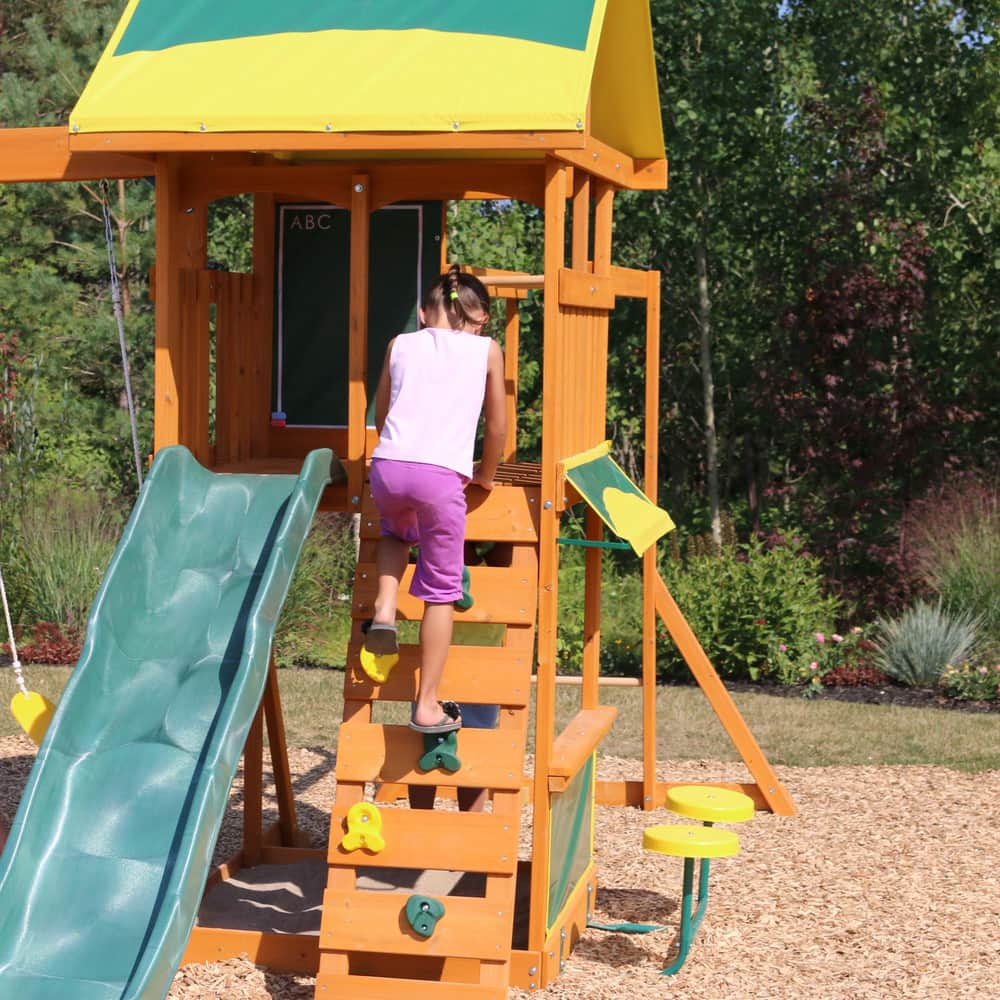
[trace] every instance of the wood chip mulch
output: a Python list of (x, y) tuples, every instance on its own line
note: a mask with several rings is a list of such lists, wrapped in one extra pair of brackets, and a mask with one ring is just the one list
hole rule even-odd
[[(665, 930), (643, 935), (589, 931), (570, 958), (562, 976), (543, 993), (511, 990), (509, 996), (599, 1000), (691, 997), (700, 1000), (961, 1000), (999, 995), (1000, 978), (1000, 771), (966, 774), (936, 766), (775, 768), (801, 810), (790, 819), (759, 812), (751, 822), (733, 828), (741, 837), (741, 854), (712, 864), (710, 903), (703, 926), (680, 973), (667, 979), (658, 973), (672, 958), (681, 883), (681, 860), (646, 854), (640, 846), (644, 827), (677, 820), (668, 812), (598, 807), (595, 842), (601, 873), (594, 919), (603, 923), (632, 922), (664, 924)], [(311, 977), (274, 974), (240, 959), (182, 968), (169, 994), (170, 1000), (266, 1000), (304, 1000), (313, 996)], [(324, 843), (334, 787), (331, 752), (319, 748), (290, 751), (301, 827)], [(0, 807), (9, 817), (15, 808), (33, 758), (33, 746), (23, 737), (0, 738)], [(703, 761), (662, 763), (659, 777), (664, 780), (721, 781), (747, 780), (741, 765)], [(237, 778), (218, 850), (219, 858), (233, 853), (240, 841), (240, 782)], [(639, 778), (637, 761), (604, 757), (599, 768), (602, 779)]]

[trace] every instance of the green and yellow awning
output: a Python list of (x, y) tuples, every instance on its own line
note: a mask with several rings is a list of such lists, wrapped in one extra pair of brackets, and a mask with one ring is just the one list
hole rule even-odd
[(610, 455), (610, 442), (606, 441), (594, 448), (566, 460), (563, 464), (566, 477), (584, 500), (598, 515), (608, 528), (631, 545), (636, 554), (641, 555), (663, 535), (674, 529), (675, 525), (667, 512), (653, 503), (625, 473)]
[(585, 131), (594, 137), (636, 158), (662, 158), (663, 142), (647, 0), (278, 0), (131, 0), (69, 120), (73, 133), (138, 132), (294, 132)]

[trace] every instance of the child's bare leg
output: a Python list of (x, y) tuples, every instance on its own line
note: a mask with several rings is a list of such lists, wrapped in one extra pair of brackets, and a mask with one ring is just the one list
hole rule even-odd
[(452, 636), (454, 612), (453, 602), (441, 603), (426, 603), (420, 630), (421, 665), (417, 698), (413, 718), (418, 725), (433, 725), (440, 720), (442, 712), (438, 702), (438, 687), (444, 671)]
[(409, 560), (409, 544), (394, 537), (382, 536), (377, 543), (376, 554), (376, 568), (378, 584), (373, 621), (378, 624), (395, 625), (398, 594), (401, 579)]

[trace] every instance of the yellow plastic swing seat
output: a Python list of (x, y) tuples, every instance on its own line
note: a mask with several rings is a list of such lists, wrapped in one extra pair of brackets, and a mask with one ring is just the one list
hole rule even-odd
[(754, 814), (754, 801), (748, 796), (735, 790), (711, 786), (694, 785), (671, 787), (666, 794), (666, 808), (683, 817), (709, 823), (726, 822), (741, 822), (751, 819)]
[(739, 839), (733, 832), (712, 827), (666, 824), (646, 828), (643, 834), (643, 849), (656, 853), (683, 858), (710, 858), (734, 856), (739, 853)]
[(17, 692), (13, 697), (11, 703), (11, 712), (17, 722), (28, 736), (36, 745), (40, 745), (44, 737), (55, 710), (54, 704), (41, 694), (32, 691), (27, 693)]

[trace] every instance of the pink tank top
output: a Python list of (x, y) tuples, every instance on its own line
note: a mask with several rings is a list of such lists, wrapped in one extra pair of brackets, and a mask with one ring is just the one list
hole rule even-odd
[(399, 335), (394, 341), (389, 361), (391, 386), (389, 408), (379, 442), (373, 452), (374, 458), (425, 463), (452, 469), (466, 477), (471, 477), (476, 434), (484, 400), (490, 338), (450, 329), (426, 328), (418, 331)]

